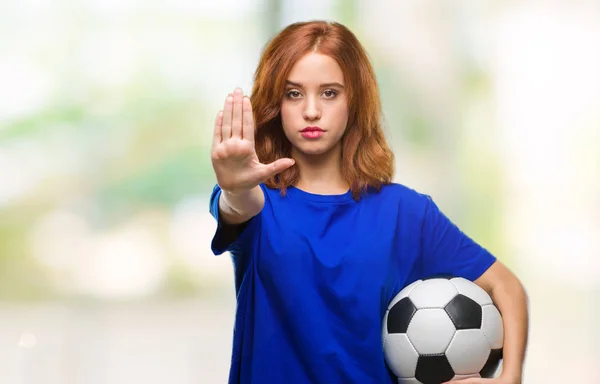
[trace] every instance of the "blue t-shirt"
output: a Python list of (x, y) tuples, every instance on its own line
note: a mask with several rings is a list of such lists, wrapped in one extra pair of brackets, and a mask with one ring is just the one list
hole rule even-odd
[(380, 191), (371, 190), (356, 203), (349, 191), (340, 195), (317, 195), (290, 186), (286, 196), (281, 196), (279, 190), (260, 185), (265, 195), (265, 204), (261, 213), (240, 226), (225, 226), (219, 218), (218, 201), (222, 190), (215, 185), (210, 202), (210, 211), (219, 223), (211, 247), (217, 256), (228, 250), (233, 258), (237, 300), (229, 383), (288, 383), (336, 384), (341, 383), (395, 383), (394, 377), (385, 364), (382, 345), (382, 322), (388, 304), (403, 287), (418, 279), (437, 274), (448, 274), (475, 280), (495, 261), (495, 257), (463, 233), (439, 210), (430, 197), (402, 185), (393, 183), (382, 187)]

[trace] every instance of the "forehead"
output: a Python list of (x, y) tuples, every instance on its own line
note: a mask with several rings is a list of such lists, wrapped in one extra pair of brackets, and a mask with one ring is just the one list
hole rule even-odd
[(299, 59), (292, 68), (287, 80), (294, 82), (305, 84), (316, 84), (332, 82), (336, 82), (343, 83), (344, 78), (342, 70), (335, 59), (327, 55), (311, 52)]

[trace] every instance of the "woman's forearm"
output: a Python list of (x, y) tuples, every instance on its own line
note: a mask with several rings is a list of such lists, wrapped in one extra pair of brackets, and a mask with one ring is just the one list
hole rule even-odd
[(513, 383), (521, 383), (524, 358), (527, 344), (529, 315), (528, 317), (528, 300), (526, 294), (522, 285), (516, 277), (512, 274), (511, 278), (504, 279), (502, 283), (493, 287), (490, 294), (492, 299), (502, 315), (504, 330), (503, 360), (502, 377)]

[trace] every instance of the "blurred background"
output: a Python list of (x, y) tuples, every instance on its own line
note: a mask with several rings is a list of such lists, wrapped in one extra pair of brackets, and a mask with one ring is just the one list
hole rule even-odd
[(227, 379), (235, 304), (233, 270), (229, 256), (213, 257), (209, 245), (216, 226), (207, 208), (214, 181), (209, 154), (214, 118), (228, 92), (239, 86), (249, 93), (255, 67), (265, 42), (290, 22), (318, 19), (338, 20), (351, 28), (367, 48), (380, 82), (387, 134), (397, 157), (396, 181), (430, 195), (462, 229), (499, 257), (522, 278), (531, 300), (531, 331), (524, 383), (600, 383), (600, 73), (600, 2), (589, 0), (552, 1), (326, 0), (169, 0), (1, 0), (0, 5), (0, 384), (224, 383)]

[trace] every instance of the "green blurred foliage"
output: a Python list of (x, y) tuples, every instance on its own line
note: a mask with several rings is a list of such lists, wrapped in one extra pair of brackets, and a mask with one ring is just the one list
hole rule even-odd
[(12, 300), (25, 301), (52, 299), (57, 296), (52, 283), (46, 274), (43, 267), (32, 257), (29, 247), (30, 242), (28, 236), (28, 224), (35, 214), (32, 210), (27, 211), (13, 209), (1, 211), (0, 230), (0, 301)]
[[(89, 85), (75, 74), (63, 73), (62, 94), (57, 94), (47, 105), (32, 113), (3, 123), (0, 127), (0, 147), (18, 141), (41, 144), (40, 158), (55, 156), (53, 144), (57, 136), (67, 141), (77, 171), (49, 176), (27, 193), (0, 207), (0, 300), (44, 300), (64, 296), (55, 281), (56, 275), (34, 258), (31, 249), (31, 231), (37, 220), (56, 209), (65, 209), (83, 216), (95, 232), (107, 231), (146, 211), (161, 211), (166, 221), (177, 204), (187, 197), (209, 193), (214, 181), (209, 155), (210, 137), (206, 137), (208, 130), (202, 124), (213, 121), (214, 112), (205, 107), (213, 97), (200, 89), (177, 88), (162, 74), (156, 64), (149, 62), (140, 66), (129, 82), (116, 88), (101, 84)], [(495, 253), (503, 252), (500, 219), (501, 172), (491, 153), (470, 140), (467, 134), (457, 139), (450, 150), (463, 178), (459, 180), (461, 197), (452, 197), (462, 215), (456, 218), (468, 233)], [(436, 135), (443, 128), (428, 112), (429, 106), (416, 100), (417, 89), (399, 75), (396, 65), (374, 49), (367, 49), (374, 64), (380, 86), (386, 129), (390, 130), (396, 140), (402, 140), (417, 149), (430, 149), (436, 146)], [(483, 104), (480, 116), (490, 112), (489, 99), (490, 86), (485, 73), (472, 68), (467, 61), (461, 64), (464, 71), (460, 78), (465, 116), (450, 124), (457, 134), (463, 131), (457, 125), (469, 120), (468, 109)], [(165, 280), (157, 296), (188, 297), (207, 289), (193, 272), (167, 252), (169, 260)], [(259, 13), (240, 22), (240, 29), (248, 28), (254, 18), (265, 21), (262, 38), (247, 33), (245, 39), (266, 38), (272, 34), (281, 8), (280, 2), (273, 0), (266, 4), (271, 13)], [(185, 19), (179, 24), (197, 39), (208, 34), (226, 34), (228, 25), (215, 21), (195, 22)], [(335, 1), (334, 5), (340, 21), (361, 34), (357, 20), (359, 1)], [(177, 28), (177, 19), (169, 15), (157, 28)], [(133, 28), (153, 21), (140, 16), (132, 23)], [(83, 81), (78, 88), (72, 82)], [(155, 236), (163, 236), (156, 229)], [(219, 39), (211, 42), (216, 47)]]

